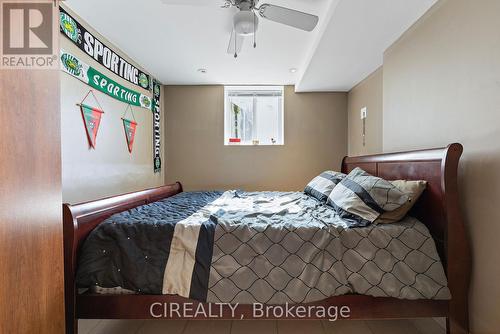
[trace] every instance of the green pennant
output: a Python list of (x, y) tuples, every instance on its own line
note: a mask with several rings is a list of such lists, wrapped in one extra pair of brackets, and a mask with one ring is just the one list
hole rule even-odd
[(84, 123), (86, 130), (86, 132), (90, 147), (95, 149), (97, 135), (100, 123), (101, 117), (104, 112), (100, 110), (81, 103), (80, 107)]
[(135, 121), (127, 120), (129, 119), (122, 118), (124, 127), (125, 134), (127, 142), (129, 153), (132, 153), (133, 143), (134, 143), (135, 135), (137, 124)]

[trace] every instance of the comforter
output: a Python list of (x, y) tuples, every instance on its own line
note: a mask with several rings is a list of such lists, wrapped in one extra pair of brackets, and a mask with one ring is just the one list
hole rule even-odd
[(80, 252), (77, 279), (78, 287), (98, 286), (107, 288), (120, 287), (140, 293), (153, 294), (175, 294), (204, 302), (281, 304), (313, 302), (332, 296), (347, 294), (359, 294), (406, 299), (449, 299), (450, 295), (445, 274), (433, 240), (427, 228), (415, 218), (409, 217), (396, 224), (372, 225), (360, 228), (349, 228), (349, 222), (342, 220), (331, 207), (301, 192), (271, 192), (213, 191), (209, 192), (185, 192), (169, 198), (113, 215), (95, 228), (84, 243)]

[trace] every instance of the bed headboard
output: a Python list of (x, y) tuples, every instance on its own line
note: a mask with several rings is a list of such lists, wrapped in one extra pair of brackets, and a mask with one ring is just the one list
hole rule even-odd
[[(426, 189), (410, 213), (424, 223), (429, 229), (436, 242), (437, 248), (443, 262), (447, 264), (449, 258), (462, 249), (464, 253), (458, 256), (468, 257), (468, 243), (465, 237), (465, 230), (459, 206), (457, 179), (458, 164), (463, 148), (461, 144), (455, 143), (444, 148), (440, 148), (405, 152), (363, 156), (357, 157), (344, 157), (342, 164), (342, 172), (347, 173), (358, 166), (371, 174), (389, 180), (403, 179), (408, 180), (426, 180), (428, 184)], [(445, 266), (449, 275), (452, 268)]]

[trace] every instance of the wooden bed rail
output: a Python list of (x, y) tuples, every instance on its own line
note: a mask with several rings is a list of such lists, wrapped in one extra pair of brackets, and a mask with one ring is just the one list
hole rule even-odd
[[(447, 317), (447, 334), (468, 334), (468, 316), (467, 299), (471, 266), (470, 246), (459, 206), (457, 175), (459, 160), (463, 150), (461, 144), (452, 144), (443, 148), (357, 157), (344, 157), (341, 168), (346, 173), (358, 166), (370, 173), (387, 179), (426, 180), (429, 185), (410, 213), (415, 216), (427, 226), (436, 242), (437, 248), (445, 267), (452, 296), (451, 301), (435, 300), (403, 300), (392, 298), (379, 298), (357, 295), (349, 295), (333, 297), (314, 303), (318, 305), (349, 305), (353, 312), (352, 319), (381, 319), (423, 317)], [(77, 333), (77, 318), (126, 319), (153, 319), (147, 306), (153, 303), (169, 303), (198, 302), (171, 295), (103, 295), (87, 294), (77, 295), (75, 283), (76, 266), (79, 246), (97, 225), (112, 214), (174, 195), (182, 191), (182, 187), (180, 183), (75, 205), (64, 204), (65, 289), (66, 295), (66, 315), (67, 333)], [(238, 312), (250, 315), (252, 305), (238, 305)]]

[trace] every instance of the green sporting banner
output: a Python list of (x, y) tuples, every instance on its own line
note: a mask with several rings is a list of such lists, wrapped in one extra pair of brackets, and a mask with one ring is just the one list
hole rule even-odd
[(60, 61), (61, 59), (61, 69), (67, 73), (77, 78), (92, 87), (116, 99), (128, 104), (152, 110), (152, 101), (150, 97), (125, 87), (113, 80), (79, 59), (75, 56), (61, 49)]
[(161, 86), (159, 82), (153, 79), (153, 109), (152, 107), (153, 115), (153, 147), (154, 159), (153, 157), (154, 165), (154, 173), (157, 173), (161, 171), (161, 122), (160, 124), (161, 115), (160, 110), (161, 112)]
[(79, 22), (61, 7), (59, 7), (60, 13), (60, 31), (74, 43), (77, 47), (103, 66), (123, 79), (128, 81), (146, 90), (150, 90), (151, 79), (149, 75), (143, 72), (126, 60), (91, 33)]

